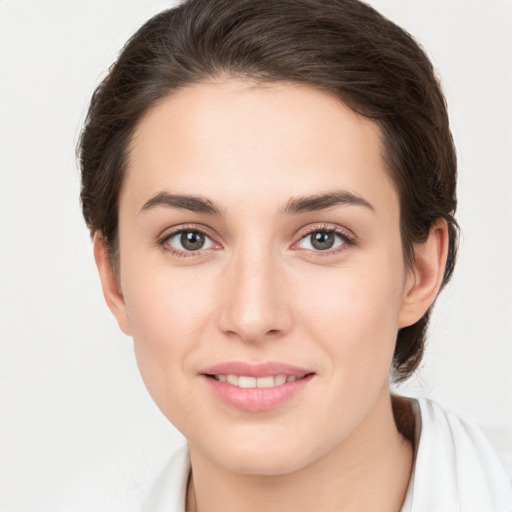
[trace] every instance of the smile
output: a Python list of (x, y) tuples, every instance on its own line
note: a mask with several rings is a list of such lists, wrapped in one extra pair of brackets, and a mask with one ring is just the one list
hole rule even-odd
[(295, 398), (302, 395), (311, 384), (317, 374), (311, 369), (301, 368), (291, 365), (274, 362), (255, 364), (243, 362), (225, 362), (202, 370), (200, 375), (210, 391), (222, 402), (232, 408), (248, 412), (263, 412), (277, 409), (286, 405), (296, 403)]
[(294, 382), (298, 379), (304, 378), (304, 376), (288, 375), (279, 375), (273, 376), (271, 375), (259, 377), (240, 375), (240, 376), (232, 374), (220, 374), (210, 376), (215, 380), (242, 388), (271, 388), (288, 383)]

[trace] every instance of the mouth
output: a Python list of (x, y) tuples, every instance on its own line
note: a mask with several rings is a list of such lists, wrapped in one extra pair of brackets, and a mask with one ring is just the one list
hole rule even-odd
[(246, 375), (224, 374), (206, 374), (206, 376), (220, 382), (246, 389), (257, 388), (272, 388), (281, 386), (287, 383), (291, 383), (313, 374), (309, 373), (301, 375), (289, 375), (283, 374), (274, 376), (270, 375), (259, 377), (255, 377)]
[(289, 365), (271, 362), (258, 364), (252, 364), (241, 362), (220, 363), (199, 373), (207, 384), (209, 389), (224, 403), (241, 411), (255, 412), (270, 411), (290, 403), (295, 403), (292, 398), (301, 396), (309, 386), (316, 374), (310, 370)]

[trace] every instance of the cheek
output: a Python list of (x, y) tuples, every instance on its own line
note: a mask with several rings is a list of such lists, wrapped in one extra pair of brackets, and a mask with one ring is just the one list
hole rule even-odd
[(204, 316), (208, 314), (208, 306), (212, 301), (214, 290), (213, 284), (206, 274), (192, 267), (174, 268), (164, 263), (155, 263), (151, 261), (140, 263), (134, 261), (129, 265), (125, 265), (125, 275), (122, 280), (127, 311), (134, 339), (142, 339), (146, 343), (151, 343), (163, 350), (171, 339), (176, 350), (187, 345), (204, 323)]
[(309, 319), (307, 327), (317, 340), (332, 356), (333, 366), (337, 366), (354, 377), (359, 375), (363, 380), (373, 369), (388, 373), (398, 330), (398, 316), (402, 300), (403, 280), (401, 269), (381, 261), (381, 265), (377, 265), (378, 271), (372, 271), (373, 265), (367, 265), (357, 268), (345, 268), (325, 279), (315, 279), (316, 284), (313, 289), (303, 290), (303, 294), (308, 298), (308, 308), (303, 310), (302, 316)]
[[(146, 268), (144, 272), (131, 271), (125, 282), (125, 302), (132, 332), (137, 363), (146, 386), (156, 402), (163, 408), (169, 407), (168, 398), (175, 395), (172, 388), (177, 384), (179, 376), (188, 371), (190, 358), (198, 348), (208, 325), (209, 309), (211, 302), (211, 289), (203, 283), (199, 286), (198, 279), (186, 272), (171, 272), (164, 268), (155, 268), (151, 271)], [(144, 276), (142, 280), (137, 276)]]

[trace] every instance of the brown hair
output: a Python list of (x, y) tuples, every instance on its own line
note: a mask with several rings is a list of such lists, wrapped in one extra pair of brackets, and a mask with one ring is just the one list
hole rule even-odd
[[(401, 232), (405, 260), (409, 265), (414, 259), (413, 244), (424, 242), (435, 219), (446, 218), (449, 228), (449, 252), (443, 285), (449, 280), (454, 266), (457, 244), (457, 225), (453, 216), (456, 206), (456, 159), (444, 98), (430, 61), (410, 35), (364, 3), (356, 0), (189, 0), (179, 6), (163, 12), (150, 19), (128, 42), (107, 76), (94, 93), (78, 147), (82, 176), (81, 198), (84, 216), (91, 233), (99, 231), (106, 240), (112, 264), (117, 265), (118, 198), (123, 179), (128, 147), (137, 124), (145, 113), (173, 91), (191, 84), (226, 75), (251, 79), (261, 83), (282, 81), (306, 84), (337, 97), (355, 111), (376, 121), (381, 129), (386, 164), (399, 193), (401, 214)], [(415, 324), (401, 329), (398, 334), (393, 364), (395, 381), (405, 380), (417, 368), (422, 356), (430, 311)]]

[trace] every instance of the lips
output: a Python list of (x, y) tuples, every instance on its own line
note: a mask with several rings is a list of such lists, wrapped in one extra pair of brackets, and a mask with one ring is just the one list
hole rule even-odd
[(211, 376), (216, 380), (222, 382), (226, 382), (229, 384), (243, 388), (270, 388), (282, 385), (288, 382), (293, 382), (299, 378), (294, 375), (285, 375), (285, 374), (274, 376), (270, 375), (261, 377), (256, 377), (244, 375), (239, 376), (232, 374), (220, 374)]
[(210, 389), (225, 403), (238, 409), (254, 412), (271, 410), (280, 406), (306, 388), (314, 375), (314, 371), (285, 364), (271, 362), (255, 365), (242, 362), (226, 362), (206, 369), (200, 374), (206, 381)]

